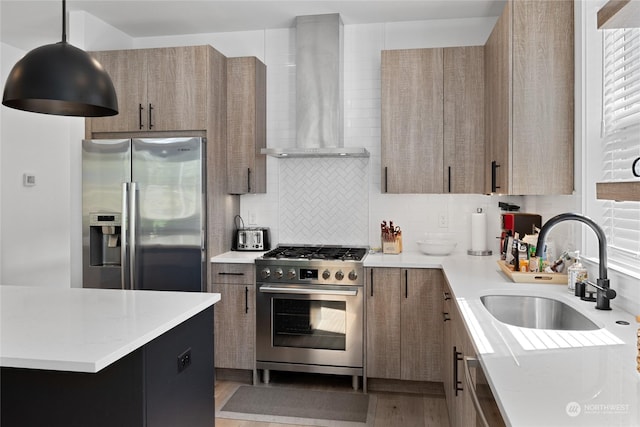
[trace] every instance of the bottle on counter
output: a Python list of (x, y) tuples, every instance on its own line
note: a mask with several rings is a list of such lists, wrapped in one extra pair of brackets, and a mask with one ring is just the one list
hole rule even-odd
[(567, 270), (568, 278), (568, 289), (570, 293), (575, 293), (575, 286), (576, 282), (582, 282), (587, 280), (588, 276), (587, 270), (580, 261), (579, 252), (576, 252), (576, 262), (570, 266)]

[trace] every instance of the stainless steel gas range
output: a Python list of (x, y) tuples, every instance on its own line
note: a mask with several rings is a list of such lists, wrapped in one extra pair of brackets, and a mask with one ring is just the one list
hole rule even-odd
[(257, 369), (263, 370), (263, 382), (269, 383), (269, 370), (275, 370), (352, 375), (354, 388), (358, 389), (358, 376), (363, 376), (364, 356), (364, 275), (363, 260), (369, 249), (364, 247), (325, 246), (279, 246), (256, 260), (257, 295), (256, 300), (257, 329), (256, 340)]

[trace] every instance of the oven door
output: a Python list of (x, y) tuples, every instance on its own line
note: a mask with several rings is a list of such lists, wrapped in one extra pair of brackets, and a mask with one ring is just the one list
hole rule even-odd
[(355, 286), (305, 285), (285, 285), (258, 283), (256, 310), (257, 319), (256, 356), (258, 362), (269, 362), (359, 368), (363, 368), (363, 327), (364, 307), (363, 288)]

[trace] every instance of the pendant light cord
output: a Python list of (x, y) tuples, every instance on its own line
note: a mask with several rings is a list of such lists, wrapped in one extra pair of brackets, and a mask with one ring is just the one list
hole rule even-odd
[(66, 0), (62, 0), (62, 42), (66, 43), (67, 39), (66, 28)]

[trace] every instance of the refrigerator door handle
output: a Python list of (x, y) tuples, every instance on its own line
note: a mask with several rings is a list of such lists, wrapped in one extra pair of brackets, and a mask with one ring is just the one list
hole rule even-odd
[(137, 232), (136, 228), (137, 214), (137, 191), (138, 187), (136, 182), (130, 182), (129, 199), (129, 214), (130, 218), (129, 225), (129, 263), (130, 285), (130, 289), (137, 289), (137, 285), (135, 281), (136, 273), (136, 255), (137, 249), (136, 247), (137, 243), (136, 238)]
[(122, 199), (121, 222), (121, 289), (126, 289), (128, 265), (127, 259), (128, 239), (128, 222), (129, 200), (129, 183), (125, 181), (122, 185)]

